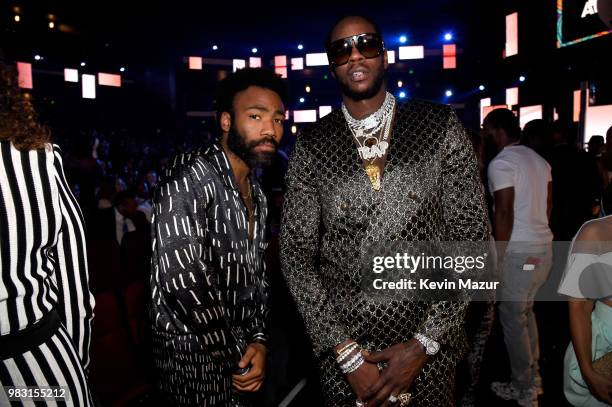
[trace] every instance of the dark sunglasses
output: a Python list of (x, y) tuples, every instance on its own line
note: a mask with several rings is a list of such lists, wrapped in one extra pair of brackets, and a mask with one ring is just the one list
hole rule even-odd
[(381, 55), (384, 50), (384, 43), (380, 35), (375, 33), (364, 33), (344, 38), (331, 42), (327, 48), (328, 59), (332, 68), (346, 64), (349, 61), (353, 46), (355, 46), (361, 55), (368, 59), (375, 58)]

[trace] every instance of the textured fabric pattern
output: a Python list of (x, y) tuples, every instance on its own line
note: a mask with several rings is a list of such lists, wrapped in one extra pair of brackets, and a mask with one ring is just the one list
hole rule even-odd
[(39, 406), (91, 407), (96, 406), (92, 399), (92, 395), (88, 387), (86, 375), (75, 349), (72, 338), (68, 334), (62, 325), (59, 330), (46, 341), (24, 353), (0, 361), (0, 386), (30, 386), (34, 388), (46, 388), (50, 386), (62, 386), (65, 391), (65, 399), (50, 400), (46, 402), (23, 398), (19, 401), (9, 401), (5, 391), (0, 391), (0, 406), (22, 406), (26, 407)]
[(369, 350), (380, 350), (409, 339), (418, 332), (438, 341), (443, 347), (439, 354), (432, 358), (411, 389), (415, 398), (414, 405), (444, 406), (453, 404), (454, 369), (456, 361), (465, 347), (463, 325), (466, 302), (417, 303), (376, 300), (365, 296), (361, 291), (359, 265), (361, 249), (366, 244), (401, 240), (416, 241), (483, 241), (488, 239), (487, 217), (483, 191), (473, 150), (456, 115), (450, 107), (415, 101), (397, 105), (381, 191), (377, 192), (372, 189), (346, 123), (340, 111), (333, 112), (299, 135), (289, 167), (281, 236), (281, 258), (283, 271), (292, 294), (303, 317), (321, 368), (321, 376), (327, 404), (331, 406), (354, 406), (354, 395), (332, 358), (332, 347), (350, 337)]
[(9, 141), (0, 141), (0, 335), (11, 334), (32, 326), (52, 310), (57, 311), (84, 368), (88, 366), (94, 303), (94, 298), (89, 289), (84, 223), (81, 211), (64, 175), (61, 152), (58, 146), (47, 145), (45, 149), (26, 151), (18, 151)]
[(150, 315), (153, 322), (154, 352), (162, 389), (173, 402), (182, 405), (232, 406), (230, 374), (249, 343), (266, 340), (266, 329), (268, 284), (266, 280), (263, 254), (267, 244), (264, 236), (267, 207), (265, 197), (256, 181), (252, 179), (255, 222), (253, 240), (249, 240), (247, 212), (225, 153), (217, 144), (203, 151), (198, 151), (177, 157), (156, 191), (154, 201), (152, 274), (151, 278), (152, 304)]

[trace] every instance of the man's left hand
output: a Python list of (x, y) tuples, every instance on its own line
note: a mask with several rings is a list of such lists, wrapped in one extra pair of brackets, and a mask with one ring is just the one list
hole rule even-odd
[(382, 351), (367, 355), (363, 355), (366, 360), (373, 363), (386, 362), (387, 365), (381, 373), (379, 378), (366, 392), (363, 397), (363, 401), (367, 402), (368, 407), (382, 406), (389, 407), (397, 405), (397, 403), (390, 403), (388, 399), (392, 395), (397, 397), (399, 394), (407, 392), (425, 364), (428, 358), (423, 347), (415, 338), (408, 342), (394, 345)]
[(249, 344), (244, 354), (239, 363), (239, 368), (245, 368), (250, 366), (250, 369), (246, 375), (232, 375), (232, 381), (233, 385), (236, 390), (242, 392), (255, 392), (259, 390), (264, 381), (265, 375), (267, 348), (262, 343), (254, 343)]

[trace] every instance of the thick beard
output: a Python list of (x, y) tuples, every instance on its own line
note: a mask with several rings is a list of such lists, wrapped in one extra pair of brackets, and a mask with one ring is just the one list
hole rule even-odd
[(228, 147), (232, 152), (246, 163), (250, 168), (261, 167), (268, 167), (273, 161), (276, 154), (276, 150), (272, 153), (261, 153), (253, 152), (253, 149), (259, 145), (268, 142), (273, 143), (277, 150), (278, 144), (272, 137), (249, 143), (246, 142), (246, 137), (237, 130), (232, 123), (227, 139)]
[(374, 79), (370, 87), (362, 91), (356, 91), (351, 88), (348, 82), (345, 82), (341, 80), (337, 81), (341, 89), (342, 93), (352, 100), (358, 101), (372, 98), (379, 92), (384, 82), (384, 70), (381, 69), (378, 74)]

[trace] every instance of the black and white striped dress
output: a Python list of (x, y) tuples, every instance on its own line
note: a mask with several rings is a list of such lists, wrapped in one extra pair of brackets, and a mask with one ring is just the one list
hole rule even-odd
[(247, 211), (226, 155), (219, 145), (215, 144), (203, 151), (198, 151), (177, 157), (156, 191), (154, 200), (152, 273), (151, 278), (152, 300), (151, 312), (154, 355), (161, 389), (172, 405), (221, 407), (249, 405), (248, 401), (231, 391), (231, 375), (249, 343), (267, 341), (266, 328), (268, 286), (263, 255), (267, 245), (265, 234), (267, 207), (265, 196), (256, 181), (252, 179), (252, 194), (255, 207), (253, 240), (249, 240)]
[[(84, 371), (89, 363), (89, 351), (94, 300), (88, 286), (86, 250), (83, 218), (79, 207), (65, 179), (59, 147), (48, 145), (44, 150), (18, 151), (9, 141), (0, 141), (0, 344), (5, 344), (0, 351), (0, 406), (10, 405), (7, 394), (2, 390), (2, 386), (31, 386), (36, 388), (61, 386), (68, 390), (68, 401), (57, 405), (93, 406)], [(6, 344), (14, 337), (31, 340), (30, 332), (52, 316), (59, 320), (59, 328), (35, 341), (33, 346), (19, 351), (11, 350)], [(23, 399), (13, 405), (36, 405), (31, 399)], [(55, 401), (49, 400), (44, 405), (56, 405)]]

